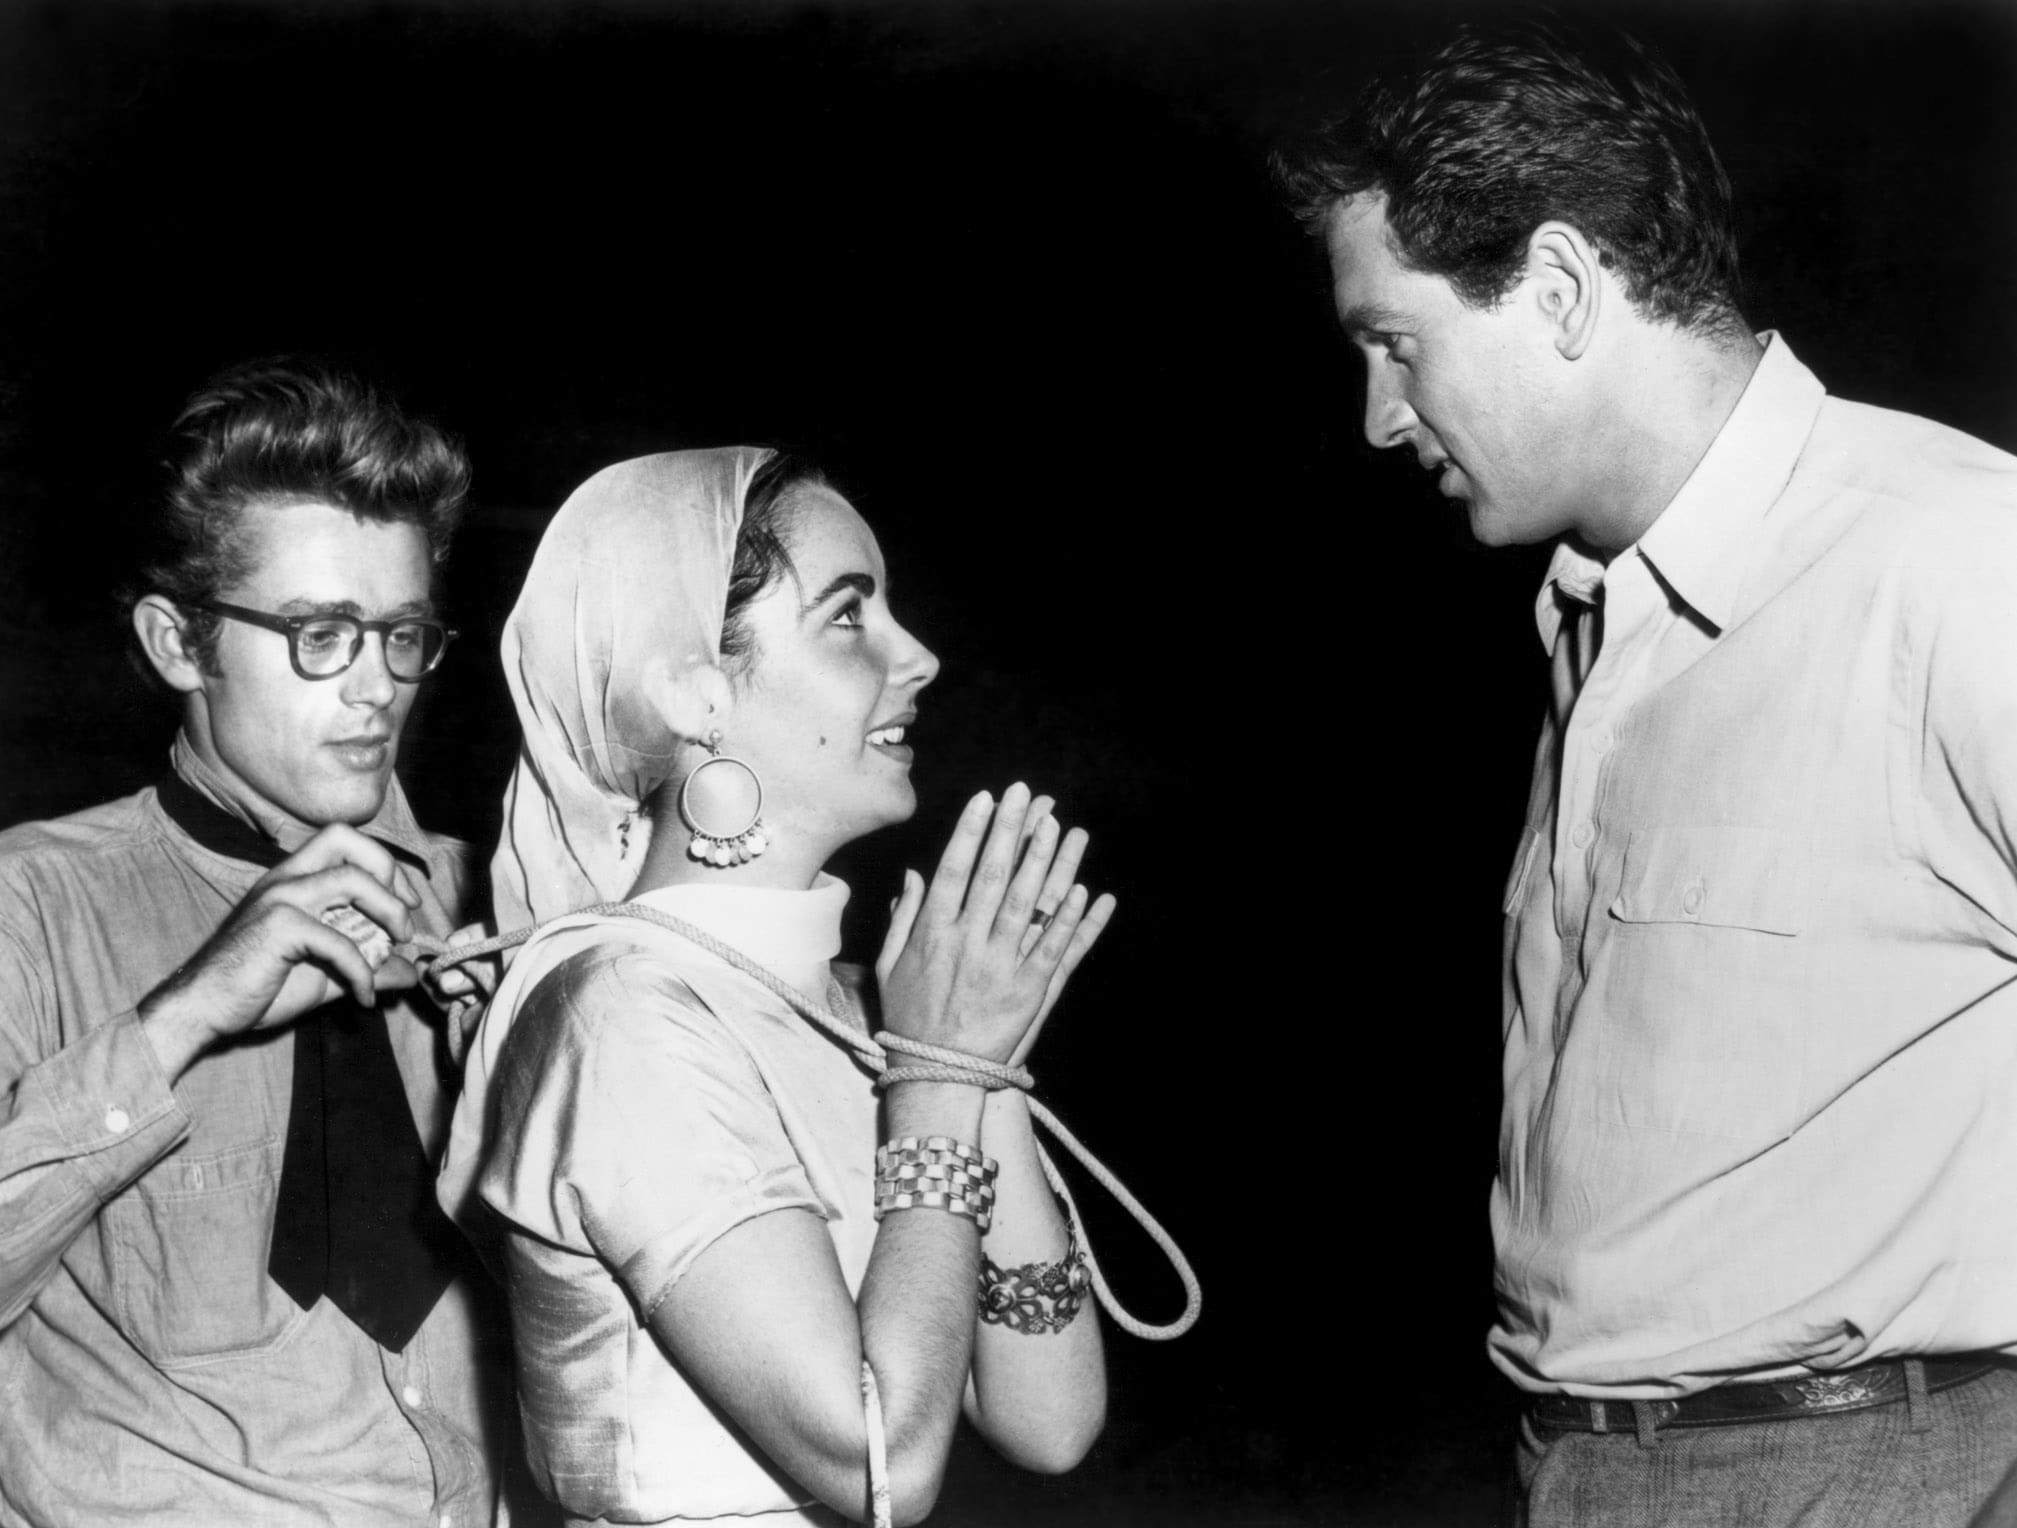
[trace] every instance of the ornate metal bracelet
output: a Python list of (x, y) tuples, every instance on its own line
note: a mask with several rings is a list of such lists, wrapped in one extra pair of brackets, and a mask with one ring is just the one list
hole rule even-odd
[(935, 1208), (972, 1218), (983, 1233), (990, 1228), (998, 1164), (973, 1147), (949, 1136), (895, 1138), (877, 1149), (874, 1217), (879, 1222), (888, 1212), (922, 1207)]
[(979, 1274), (979, 1315), (982, 1322), (1001, 1325), (1026, 1336), (1060, 1332), (1075, 1319), (1091, 1287), (1090, 1273), (1071, 1218), (1066, 1216), (1068, 1243), (1064, 1256), (1055, 1262), (1037, 1262), (1004, 1269), (983, 1254)]

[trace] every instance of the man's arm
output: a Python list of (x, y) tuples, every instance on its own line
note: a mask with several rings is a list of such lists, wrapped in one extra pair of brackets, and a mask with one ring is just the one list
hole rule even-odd
[(354, 906), (399, 939), (411, 933), (407, 896), (387, 851), (346, 827), (330, 827), (262, 879), (188, 963), (127, 1012), (115, 1015), (57, 1049), (47, 1038), (62, 1033), (48, 952), (38, 942), (0, 925), (0, 1127), (0, 1328), (21, 1316), (103, 1203), (120, 1193), (185, 1137), (191, 1123), (172, 1095), (172, 1084), (203, 1051), (230, 1035), (289, 1022), (346, 989), (367, 1005), (376, 991), (412, 984), (412, 969), (396, 959), (374, 969), (356, 943), (321, 920), (330, 909)]
[(0, 1103), (0, 1329), (18, 1319), (54, 1272), (61, 1257), (106, 1201), (120, 1193), (186, 1136), (190, 1126), (135, 1012), (116, 1016), (53, 1054), (38, 1055), (38, 1037), (57, 1032), (46, 969), (14, 935), (0, 928)]

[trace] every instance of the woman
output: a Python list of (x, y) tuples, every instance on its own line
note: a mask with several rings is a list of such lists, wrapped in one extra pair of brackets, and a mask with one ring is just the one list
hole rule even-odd
[[(968, 803), (930, 885), (908, 871), (869, 992), (856, 969), (832, 964), (848, 889), (821, 869), (841, 845), (915, 811), (904, 732), (938, 663), (892, 616), (881, 552), (859, 514), (816, 476), (758, 449), (649, 456), (608, 469), (576, 491), (546, 530), (503, 644), (524, 738), (493, 873), (502, 926), (544, 925), (516, 957), (473, 1042), (441, 1196), (486, 1241), (500, 1236), (513, 1312), (528, 1449), (537, 1478), (575, 1522), (665, 1522), (730, 1514), (809, 1523), (867, 1514), (871, 1488), (863, 1361), (873, 1373), (897, 1521), (930, 1511), (960, 1408), (1007, 1458), (1040, 1471), (1071, 1468), (1100, 1430), (1106, 1396), (1101, 1338), (1076, 1239), (1040, 1173), (1023, 1094), (976, 1085), (990, 1062), (1016, 1066), (1114, 905), (1073, 883), (1085, 843), (1020, 786)], [(899, 1070), (879, 1098), (861, 1037), (876, 1027), (975, 1059), (938, 1076)], [(627, 896), (632, 916), (559, 916)], [(846, 1045), (807, 1021), (823, 1004), (848, 1031)]]

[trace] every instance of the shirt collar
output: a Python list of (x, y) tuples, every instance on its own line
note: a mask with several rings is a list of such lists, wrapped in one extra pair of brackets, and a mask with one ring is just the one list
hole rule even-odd
[(632, 900), (689, 921), (725, 942), (800, 991), (818, 1000), (825, 992), (830, 962), (841, 949), (841, 917), (850, 895), (846, 883), (822, 872), (808, 891), (756, 887), (682, 883), (642, 893)]
[(1762, 334), (1765, 350), (1735, 409), (1674, 499), (1641, 538), (1637, 549), (1671, 589), (1720, 631), (1731, 620), (1758, 530), (1786, 486), (1816, 421), (1826, 390), (1775, 332)]
[[(1670, 590), (1720, 632), (1732, 618), (1755, 535), (1789, 480), (1820, 411), (1826, 389), (1775, 331), (1760, 334), (1765, 349), (1734, 410), (1672, 501), (1635, 545), (1618, 556), (1641, 556)], [(1606, 565), (1565, 542), (1558, 546), (1536, 603), (1537, 622), (1544, 645), (1552, 647), (1563, 617), (1555, 594), (1593, 604), (1602, 585)]]
[[(276, 845), (282, 856), (295, 852), (318, 830), (269, 802), (246, 803), (228, 789), (221, 775), (193, 748), (184, 732), (178, 732), (171, 750), (171, 769), (183, 782), (213, 806), (249, 828), (262, 839)], [(428, 839), (415, 820), (396, 775), (389, 780), (385, 798), (377, 814), (358, 830), (424, 867), (429, 866)]]

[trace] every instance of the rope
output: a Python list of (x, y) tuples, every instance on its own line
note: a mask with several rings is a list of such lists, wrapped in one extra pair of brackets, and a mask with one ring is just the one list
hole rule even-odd
[(864, 1404), (864, 1420), (868, 1446), (867, 1466), (872, 1528), (892, 1528), (893, 1516), (887, 1457), (886, 1429), (877, 1380), (870, 1362), (865, 1357), (862, 1364), (860, 1385)]
[[(991, 1089), (1013, 1087), (1027, 1092), (1034, 1080), (1026, 1068), (1003, 1066), (983, 1058), (880, 1031), (873, 1037), (786, 982), (748, 956), (688, 921), (636, 903), (610, 902), (575, 910), (569, 917), (623, 917), (645, 922), (679, 935), (754, 980), (859, 1057), (883, 1087), (901, 1080), (937, 1080), (965, 1082)], [(1044, 1175), (1080, 1228), (1080, 1243), (1097, 1296), (1115, 1324), (1138, 1338), (1169, 1341), (1189, 1330), (1201, 1313), (1201, 1287), (1188, 1261), (1172, 1237), (1115, 1175), (1038, 1099), (1028, 1097), (1030, 1113), (1136, 1221), (1168, 1259), (1185, 1292), (1185, 1309), (1175, 1321), (1160, 1325), (1144, 1322), (1125, 1309), (1106, 1280), (1072, 1196), (1050, 1154), (1039, 1140), (1036, 1152)], [(423, 934), (398, 949), (418, 966), (445, 970), (522, 945), (534, 931), (530, 927), (455, 948)], [(462, 1019), (478, 1004), (475, 998), (461, 998), (450, 1008), (451, 1034), (459, 1050)], [(890, 1051), (919, 1058), (925, 1065), (891, 1066)]]

